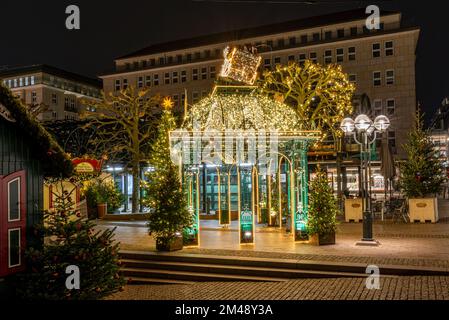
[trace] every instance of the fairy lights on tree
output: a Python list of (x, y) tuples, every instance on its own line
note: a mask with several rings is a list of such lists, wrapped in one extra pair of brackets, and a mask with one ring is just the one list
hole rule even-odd
[(293, 108), (300, 120), (309, 124), (309, 129), (316, 130), (321, 130), (323, 133), (330, 132), (334, 138), (339, 136), (338, 126), (345, 115), (352, 113), (352, 97), (355, 89), (354, 85), (350, 83), (347, 76), (342, 70), (340, 65), (331, 64), (324, 66), (314, 63), (310, 61), (306, 61), (303, 66), (296, 63), (292, 63), (287, 66), (277, 66), (274, 71), (268, 71), (264, 73), (262, 81), (262, 91), (279, 101), (281, 101)]

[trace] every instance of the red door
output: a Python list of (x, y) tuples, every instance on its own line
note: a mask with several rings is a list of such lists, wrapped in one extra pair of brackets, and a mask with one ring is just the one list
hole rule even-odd
[(23, 253), (25, 249), (26, 241), (26, 236), (25, 232), (26, 226), (26, 175), (25, 171), (20, 171), (7, 176), (0, 176), (0, 277), (18, 272), (24, 269)]

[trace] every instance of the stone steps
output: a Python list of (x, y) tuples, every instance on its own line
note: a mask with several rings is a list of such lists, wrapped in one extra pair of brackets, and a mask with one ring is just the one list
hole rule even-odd
[[(367, 278), (366, 272), (367, 264), (359, 263), (282, 259), (257, 258), (253, 257), (235, 257), (212, 255), (127, 251), (122, 251), (120, 255), (123, 266), (122, 273), (132, 283), (187, 284), (198, 281), (265, 281), (269, 282), (300, 278), (332, 278), (349, 277), (354, 278), (358, 277)], [(449, 275), (449, 270), (440, 268), (430, 268), (390, 265), (379, 266), (382, 277), (394, 277), (400, 275)]]

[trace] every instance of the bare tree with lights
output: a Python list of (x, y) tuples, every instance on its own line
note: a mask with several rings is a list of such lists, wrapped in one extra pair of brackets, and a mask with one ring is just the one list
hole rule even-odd
[(157, 96), (150, 96), (150, 92), (146, 89), (138, 91), (131, 86), (122, 90), (115, 94), (111, 94), (98, 102), (86, 101), (90, 111), (84, 113), (82, 118), (87, 118), (89, 121), (87, 125), (95, 127), (97, 135), (93, 143), (95, 145), (97, 154), (105, 154), (109, 159), (114, 158), (126, 161), (132, 169), (133, 182), (132, 197), (132, 212), (135, 213), (139, 211), (140, 199), (140, 165), (142, 161), (146, 159), (149, 151), (151, 139), (153, 138), (155, 130), (155, 115), (160, 98)]
[(275, 70), (265, 72), (262, 80), (263, 82), (262, 87), (264, 92), (273, 97), (293, 107), (299, 117), (303, 123), (307, 123), (309, 127), (304, 129), (320, 130), (324, 133), (331, 133), (334, 138), (340, 136), (339, 125), (344, 116), (352, 113), (352, 97), (355, 89), (353, 84), (350, 83), (346, 74), (342, 71), (341, 66), (333, 64), (322, 66), (307, 60), (303, 66), (296, 63), (292, 63), (287, 66), (277, 66)]

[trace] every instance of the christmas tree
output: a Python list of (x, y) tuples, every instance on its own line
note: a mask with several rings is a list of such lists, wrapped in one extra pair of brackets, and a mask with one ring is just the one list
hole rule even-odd
[(431, 139), (428, 131), (423, 129), (423, 120), (422, 115), (418, 112), (416, 116), (415, 127), (409, 134), (409, 139), (404, 148), (407, 153), (408, 159), (400, 168), (400, 187), (405, 195), (409, 198), (422, 198), (435, 195), (441, 190), (442, 185), (445, 180), (442, 164), (438, 158), (438, 154)]
[[(44, 219), (43, 224), (36, 227), (35, 232), (43, 237), (44, 245), (40, 248), (31, 248), (27, 250), (26, 255), (28, 269), (25, 273), (18, 275), (16, 287), (18, 296), (25, 299), (50, 300), (84, 300), (99, 299), (122, 289), (125, 282), (119, 273), (120, 264), (118, 255), (119, 245), (113, 241), (114, 230), (94, 231), (94, 224), (89, 220), (82, 218), (71, 199), (70, 193), (64, 190), (61, 183), (61, 194), (55, 194), (55, 208), (44, 213)], [(70, 275), (67, 271), (67, 266), (76, 266), (79, 270), (79, 288), (69, 289), (66, 284)]]
[(142, 184), (147, 195), (144, 201), (144, 205), (150, 208), (147, 224), (150, 234), (156, 237), (158, 243), (167, 246), (177, 235), (181, 235), (184, 229), (192, 224), (192, 217), (187, 208), (186, 199), (181, 187), (181, 183), (177, 166), (174, 165), (170, 157), (169, 142), (169, 131), (176, 129), (176, 121), (171, 111), (172, 105), (171, 100), (166, 99), (163, 104), (164, 108), (158, 129), (158, 135), (152, 146), (152, 151), (149, 160), (150, 164), (154, 167), (154, 171), (146, 173), (148, 180)]
[(315, 179), (310, 183), (309, 198), (308, 223), (308, 233), (312, 235), (314, 234), (323, 235), (335, 232), (336, 230), (336, 216), (338, 212), (338, 209), (335, 197), (333, 196), (333, 192), (329, 184), (326, 172), (325, 172), (318, 168)]

